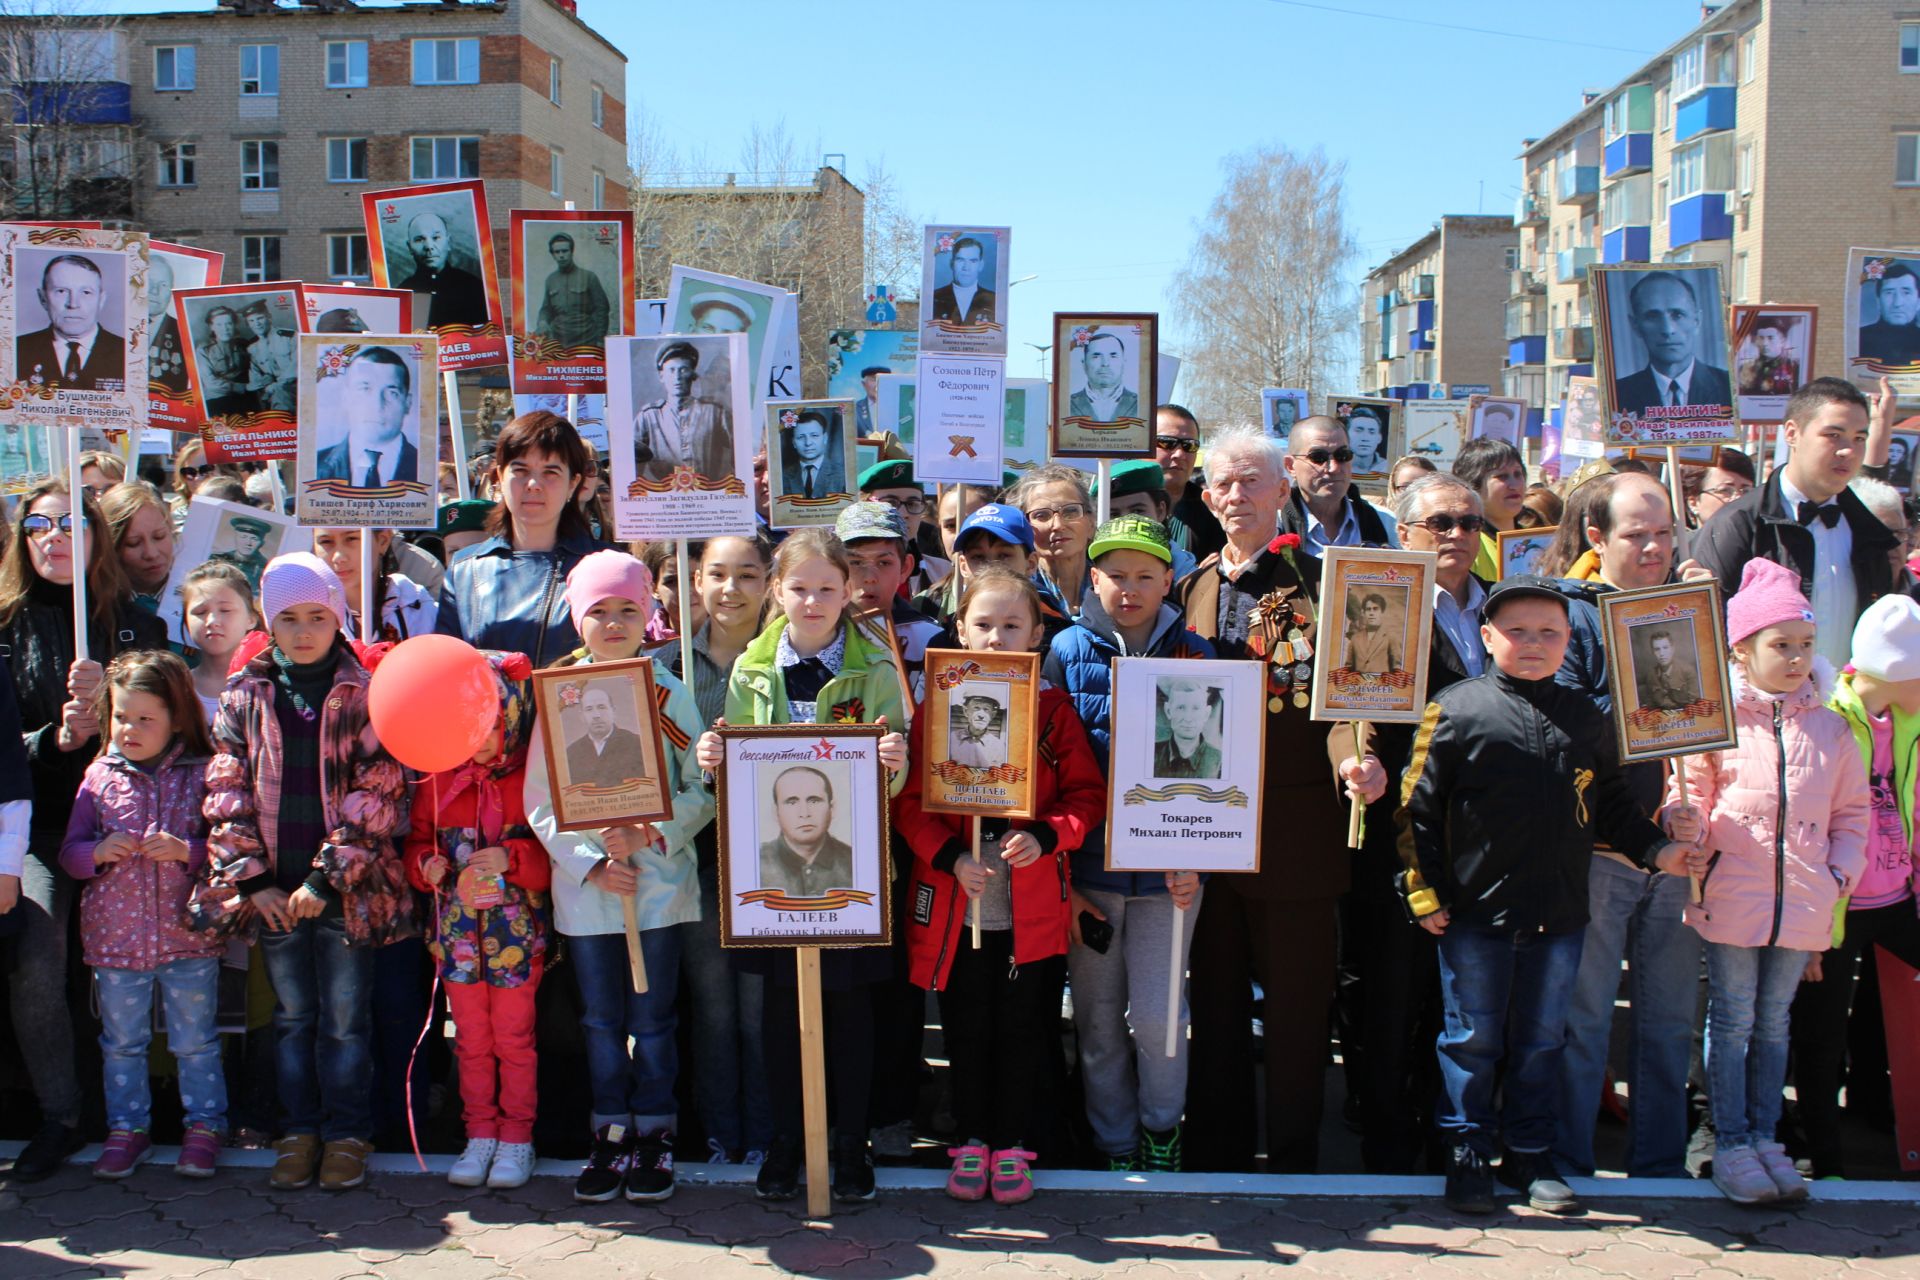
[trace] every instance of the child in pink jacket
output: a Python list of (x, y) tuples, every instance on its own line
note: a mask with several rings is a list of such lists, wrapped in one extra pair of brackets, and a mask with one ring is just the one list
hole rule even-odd
[(1705, 836), (1687, 860), (1700, 885), (1701, 901), (1688, 907), (1685, 919), (1705, 940), (1710, 989), (1708, 1053), (1712, 1112), (1717, 1138), (1712, 1180), (1730, 1200), (1746, 1204), (1805, 1199), (1808, 1187), (1775, 1138), (1787, 1065), (1789, 1010), (1809, 958), (1828, 947), (1835, 905), (1864, 869), (1870, 814), (1866, 774), (1846, 721), (1825, 705), (1836, 675), (1814, 652), (1815, 618), (1793, 572), (1768, 560), (1749, 561), (1728, 608), (1737, 745), (1730, 750), (1684, 758), (1684, 799), (1705, 815)]

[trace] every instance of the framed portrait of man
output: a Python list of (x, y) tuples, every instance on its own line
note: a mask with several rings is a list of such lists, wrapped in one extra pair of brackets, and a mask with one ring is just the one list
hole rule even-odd
[(1427, 459), (1440, 471), (1449, 471), (1464, 439), (1467, 403), (1463, 398), (1442, 400), (1408, 401), (1400, 406), (1403, 442), (1394, 458), (1409, 454)]
[(1051, 455), (1091, 458), (1151, 457), (1153, 449), (1151, 418), (1157, 399), (1157, 313), (1075, 313), (1055, 312), (1053, 324), (1053, 422)]
[(880, 400), (879, 377), (890, 374), (911, 377), (915, 374), (919, 338), (916, 330), (831, 330), (827, 340), (826, 369), (828, 398), (854, 400), (854, 418), (858, 435), (868, 437), (881, 434), (876, 424)]
[(304, 287), (299, 281), (231, 284), (174, 290), (175, 318), (184, 347), (191, 397), (184, 403), (188, 419), (200, 430), (210, 462), (221, 463), (293, 457), (298, 406), (298, 339), (306, 327)]
[(1264, 674), (1261, 662), (1154, 658), (1117, 658), (1112, 661), (1111, 740), (1106, 867), (1116, 871), (1246, 872), (1259, 869), (1259, 830), (1264, 762)]
[(421, 327), (413, 323), (414, 293), (401, 289), (305, 284), (303, 290), (307, 320), (306, 332), (332, 335), (370, 333), (393, 334), (414, 332)]
[(1530, 405), (1522, 398), (1475, 394), (1468, 398), (1468, 439), (1491, 438), (1500, 440), (1523, 452), (1526, 424)]
[(1353, 480), (1384, 485), (1393, 462), (1402, 452), (1403, 435), (1400, 422), (1401, 403), (1394, 399), (1347, 395), (1328, 397), (1326, 412), (1340, 421), (1346, 428), (1353, 456), (1351, 467)]
[(1309, 398), (1306, 390), (1294, 388), (1267, 388), (1262, 390), (1262, 423), (1267, 435), (1284, 442), (1288, 440), (1294, 423), (1309, 415)]
[(665, 334), (700, 335), (744, 334), (747, 349), (744, 359), (753, 404), (758, 405), (770, 398), (794, 398), (792, 390), (775, 391), (776, 355), (787, 341), (784, 329), (788, 292), (781, 287), (676, 265), (671, 270), (665, 317)]
[[(425, 326), (441, 339), (442, 368), (458, 371), (507, 364), (507, 343), (484, 183), (478, 179), (409, 186), (362, 194), (362, 208), (375, 284), (430, 297)], [(413, 146), (437, 146), (457, 140), (414, 139)]]
[(269, 561), (279, 555), (311, 549), (311, 530), (300, 527), (292, 517), (240, 503), (198, 496), (191, 501), (178, 540), (178, 551), (156, 609), (174, 643), (186, 646), (189, 641), (184, 625), (183, 584), (191, 572), (207, 562), (220, 561), (232, 564), (244, 574), (257, 595), (262, 574)]
[(1314, 667), (1311, 713), (1313, 719), (1417, 723), (1425, 709), (1436, 558), (1433, 552), (1330, 546), (1323, 557), (1320, 608), (1315, 645), (1323, 659)]
[(607, 422), (617, 536), (623, 540), (749, 535), (755, 523), (752, 501), (753, 460), (762, 433), (751, 415), (746, 333), (609, 338)]
[(1609, 657), (1609, 684), (1623, 763), (1723, 749), (1735, 745), (1733, 702), (1727, 667), (1720, 585), (1709, 579), (1603, 595), (1600, 600), (1604, 641)]
[(1596, 377), (1601, 391), (1609, 445), (1670, 445), (1738, 443), (1738, 422), (1729, 367), (1727, 312), (1720, 268), (1710, 264), (1666, 264), (1658, 266), (1595, 266), (1588, 268), (1596, 338)]
[(769, 524), (778, 529), (833, 525), (840, 511), (857, 498), (854, 490), (856, 441), (851, 400), (770, 401), (764, 406), (765, 432), (768, 452)]
[(1009, 269), (1010, 227), (926, 226), (924, 230), (919, 351), (1004, 356), (1007, 351), (1007, 322), (1010, 281)]
[(625, 333), (634, 308), (633, 221), (632, 211), (528, 210), (509, 211), (510, 325), (513, 335), (510, 375), (515, 393), (593, 394), (605, 391), (605, 339)]
[(1554, 541), (1557, 531), (1556, 527), (1494, 531), (1497, 547), (1497, 558), (1500, 578), (1535, 573), (1535, 566)]
[(321, 527), (432, 528), (436, 519), (439, 448), (437, 339), (431, 334), (357, 335), (307, 335), (299, 338), (299, 381), (300, 411), (295, 469), (296, 514), (303, 525)]
[(149, 419), (149, 242), (144, 233), (0, 223), (0, 389), (10, 421), (60, 427), (123, 430), (144, 429)]
[(193, 289), (219, 284), (224, 255), (218, 252), (151, 239), (147, 283), (147, 306), (149, 321), (148, 386), (150, 399), (149, 426), (188, 431), (200, 425), (200, 418), (189, 416), (192, 389), (185, 346), (172, 302), (175, 289)]
[(1898, 423), (1890, 437), (1887, 470), (1888, 483), (1904, 495), (1912, 491), (1916, 461), (1920, 459), (1920, 430), (1920, 419), (1909, 419)]
[(846, 947), (888, 945), (891, 940), (889, 833), (887, 775), (877, 748), (886, 726), (844, 724), (789, 724), (772, 726), (722, 726), (717, 730), (725, 747), (716, 790), (722, 947), (789, 946)]
[(1866, 388), (1875, 378), (1888, 377), (1901, 401), (1920, 399), (1920, 250), (1849, 248), (1843, 338), (1847, 377)]
[(1794, 392), (1814, 377), (1818, 307), (1811, 305), (1737, 305), (1732, 308), (1732, 341), (1738, 414), (1743, 423), (1778, 424), (1784, 420), (1786, 403)]
[(1604, 457), (1606, 452), (1605, 417), (1597, 380), (1589, 377), (1575, 375), (1569, 377), (1566, 400), (1561, 422), (1561, 451), (1565, 458), (1573, 460), (1563, 465), (1565, 470), (1577, 470), (1583, 463)]
[(665, 767), (663, 717), (667, 691), (655, 683), (650, 659), (637, 659), (535, 670), (533, 680), (542, 748), (550, 776), (558, 829), (572, 831), (660, 821), (672, 815), (672, 800)]
[(985, 653), (930, 648), (924, 658), (925, 699), (920, 713), (925, 719), (925, 748), (915, 766), (922, 770), (923, 806), (930, 812), (1026, 818), (1034, 817), (1034, 763), (1040, 654), (1034, 653)]

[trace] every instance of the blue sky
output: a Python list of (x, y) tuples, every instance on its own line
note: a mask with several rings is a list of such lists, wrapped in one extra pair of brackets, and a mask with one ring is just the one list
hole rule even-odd
[[(1606, 89), (1698, 22), (1697, 0), (1454, 0), (1417, 4), (1407, 0), (979, 0), (967, 5), (844, 6), (786, 0), (581, 0), (579, 14), (629, 55), (628, 102), (650, 114), (679, 147), (731, 162), (750, 127), (781, 124), (809, 150), (843, 153), (856, 183), (874, 160), (894, 173), (909, 211), (930, 220), (1012, 225), (1014, 276), (1039, 275), (1013, 290), (1011, 375), (1034, 376), (1039, 368), (1027, 342), (1044, 342), (1053, 310), (1157, 310), (1219, 183), (1223, 155), (1271, 142), (1347, 160), (1350, 213), (1365, 269), (1425, 232), (1440, 214), (1512, 211), (1521, 138), (1544, 133), (1577, 109), (1581, 88)], [(123, 13), (213, 4), (134, 2), (99, 5)]]

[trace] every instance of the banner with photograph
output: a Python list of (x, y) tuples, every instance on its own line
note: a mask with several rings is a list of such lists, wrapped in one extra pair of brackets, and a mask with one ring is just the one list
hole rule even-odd
[(851, 400), (818, 400), (769, 401), (764, 408), (768, 460), (769, 524), (774, 529), (835, 526), (839, 512), (856, 500), (856, 441)]
[(921, 769), (923, 807), (930, 812), (1023, 818), (1034, 818), (1037, 695), (1041, 684), (1038, 652), (979, 652), (930, 648), (924, 659), (924, 748), (921, 759), (911, 766)]
[(151, 239), (147, 297), (150, 336), (148, 369), (149, 427), (183, 430), (197, 429), (202, 420), (194, 410), (194, 397), (186, 349), (172, 302), (175, 289), (193, 289), (219, 284), (224, 255), (213, 251)]
[(441, 368), (457, 372), (507, 364), (507, 343), (484, 183), (478, 179), (415, 185), (362, 194), (362, 210), (376, 285), (432, 295), (425, 325), (438, 337)]
[(752, 535), (755, 525), (753, 459), (761, 436), (752, 409), (748, 336), (742, 332), (609, 338), (607, 417), (616, 536), (625, 541)]
[(1049, 462), (1047, 429), (1048, 385), (1047, 380), (1010, 378), (1005, 381), (1002, 439), (1002, 466), (1005, 471), (1023, 474)]
[(422, 327), (413, 323), (414, 294), (406, 290), (327, 284), (304, 284), (303, 291), (307, 322), (304, 332), (320, 334), (411, 333)]
[(1468, 439), (1488, 438), (1500, 440), (1524, 455), (1526, 426), (1530, 405), (1524, 398), (1477, 394), (1467, 398)]
[(1324, 555), (1316, 645), (1322, 660), (1314, 665), (1311, 718), (1382, 723), (1416, 723), (1426, 707), (1436, 559), (1434, 552), (1329, 546)]
[(1407, 454), (1428, 459), (1440, 472), (1449, 472), (1464, 440), (1467, 404), (1465, 399), (1409, 400), (1400, 406), (1403, 442), (1399, 456)]
[(919, 357), (915, 391), (914, 473), (919, 482), (981, 484), (997, 488), (1002, 482), (1002, 432), (1005, 361), (996, 357), (923, 354)]
[(1558, 526), (1540, 528), (1494, 531), (1497, 548), (1496, 559), (1500, 578), (1504, 578), (1534, 573), (1536, 564), (1554, 542)]
[(1659, 446), (1740, 442), (1729, 368), (1727, 311), (1719, 266), (1703, 264), (1670, 264), (1588, 267), (1596, 343), (1596, 379), (1602, 392), (1608, 445)]
[(1123, 734), (1115, 723), (1110, 748), (1106, 869), (1112, 871), (1256, 872), (1260, 866), (1260, 829), (1265, 759), (1264, 666), (1263, 662), (1160, 658), (1117, 658), (1112, 663), (1112, 706), (1143, 718), (1151, 707), (1151, 724)]
[(1053, 372), (1052, 455), (1115, 459), (1153, 456), (1152, 411), (1157, 402), (1157, 313), (1055, 313), (1053, 324)]
[(186, 353), (191, 393), (189, 417), (196, 416), (209, 462), (222, 463), (293, 457), (296, 441), (298, 362), (297, 340), (307, 325), (303, 284), (294, 281), (220, 285), (174, 291), (175, 316)]
[(1266, 435), (1282, 441), (1288, 440), (1294, 423), (1310, 415), (1308, 393), (1302, 388), (1267, 388), (1262, 390), (1262, 424)]
[(742, 334), (748, 347), (742, 361), (747, 371), (751, 405), (758, 406), (768, 399), (773, 381), (778, 342), (787, 291), (780, 287), (676, 265), (671, 269), (665, 321), (666, 333), (687, 335)]
[(22, 424), (129, 431), (145, 429), (149, 418), (149, 243), (144, 233), (0, 222), (0, 417)]
[(668, 787), (662, 731), (667, 689), (655, 683), (651, 659), (635, 659), (535, 670), (533, 680), (539, 727), (558, 830), (577, 831), (657, 821), (672, 817), (672, 795)]
[(436, 356), (437, 339), (431, 334), (365, 335), (307, 335), (299, 338), (299, 423), (295, 470), (296, 514), (304, 526), (417, 529), (435, 526), (439, 453), (439, 372)]
[(1569, 377), (1567, 395), (1561, 423), (1561, 453), (1570, 460), (1565, 469), (1570, 475), (1585, 462), (1604, 457), (1606, 452), (1605, 417), (1597, 379), (1576, 375)]
[(855, 428), (861, 437), (880, 435), (876, 417), (879, 401), (879, 377), (887, 374), (913, 377), (917, 366), (918, 336), (914, 330), (834, 330), (828, 334), (826, 361), (827, 394), (830, 398), (855, 400)]
[(1812, 305), (1768, 305), (1735, 305), (1732, 310), (1736, 389), (1739, 417), (1742, 423), (1773, 424), (1784, 422), (1786, 403), (1795, 391), (1815, 376), (1813, 369), (1818, 308)]
[(633, 215), (628, 211), (528, 210), (509, 210), (509, 255), (511, 356), (510, 377), (515, 394), (604, 394), (606, 383), (606, 338), (624, 334), (634, 306)]
[(1010, 283), (1010, 227), (926, 226), (924, 230), (919, 351), (1006, 356), (1007, 350), (1007, 324)]
[(1920, 250), (1849, 248), (1847, 284), (1844, 296), (1843, 350), (1846, 363), (1846, 376), (1864, 388), (1872, 388), (1874, 378), (1887, 377), (1901, 401), (1920, 400)]
[(1351, 467), (1353, 481), (1374, 488), (1384, 487), (1393, 462), (1403, 451), (1404, 429), (1400, 420), (1402, 402), (1388, 398), (1343, 395), (1328, 397), (1327, 413), (1345, 425), (1353, 456)]
[(190, 503), (180, 532), (173, 566), (156, 608), (172, 642), (185, 647), (189, 642), (184, 623), (183, 585), (192, 571), (211, 561), (225, 561), (243, 572), (258, 599), (261, 576), (270, 560), (282, 554), (312, 549), (312, 534), (291, 517), (242, 503), (196, 496)]
[(1624, 592), (1610, 592), (1599, 597), (1614, 719), (1624, 763), (1723, 749), (1735, 746), (1735, 724), (1719, 583), (1708, 579)]

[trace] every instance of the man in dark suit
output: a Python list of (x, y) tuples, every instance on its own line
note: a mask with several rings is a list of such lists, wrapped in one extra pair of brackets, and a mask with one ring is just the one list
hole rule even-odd
[(430, 329), (454, 323), (480, 328), (488, 323), (489, 313), (484, 285), (480, 277), (449, 264), (451, 244), (448, 228), (442, 218), (432, 213), (420, 213), (409, 221), (407, 244), (416, 265), (416, 271), (396, 287), (413, 292), (426, 292), (432, 295), (428, 321)]
[(35, 385), (51, 383), (63, 390), (92, 391), (119, 391), (125, 386), (125, 346), (123, 337), (104, 328), (99, 322), (99, 311), (107, 289), (101, 269), (86, 256), (69, 253), (52, 258), (44, 269), (38, 291), (39, 302), (49, 317), (49, 327), (16, 336), (16, 379)]
[(417, 447), (408, 440), (403, 429), (414, 407), (410, 372), (402, 358), (386, 347), (364, 345), (349, 361), (344, 372), (348, 437), (318, 452), (315, 478), (344, 480), (364, 488), (375, 488), (394, 481), (418, 481)]
[(826, 413), (808, 408), (799, 412), (793, 425), (785, 429), (782, 453), (784, 495), (790, 498), (819, 498), (848, 492), (839, 442), (833, 439)]
[(1896, 261), (1885, 269), (1877, 289), (1878, 319), (1860, 328), (1858, 352), (1861, 357), (1886, 365), (1920, 364), (1920, 327), (1915, 324), (1916, 316), (1920, 316), (1920, 277), (1905, 263)]
[(995, 318), (996, 296), (993, 290), (978, 286), (985, 251), (981, 242), (972, 237), (962, 237), (954, 243), (950, 257), (951, 282), (935, 290), (932, 318), (937, 321), (968, 325), (992, 322)]
[(620, 727), (615, 721), (611, 694), (603, 682), (588, 685), (582, 695), (581, 708), (585, 720), (586, 735), (567, 743), (567, 763), (570, 783), (606, 788), (617, 787), (639, 774), (646, 761), (638, 734)]
[(797, 764), (775, 777), (772, 792), (779, 835), (761, 844), (759, 852), (760, 888), (772, 888), (799, 897), (817, 897), (834, 888), (853, 888), (853, 863), (851, 846), (831, 834), (834, 802), (832, 783), (819, 769)]
[(172, 296), (175, 285), (173, 267), (164, 254), (155, 250), (151, 253), (148, 280), (148, 303), (150, 326), (149, 353), (149, 381), (162, 387), (172, 396), (182, 396), (188, 388), (184, 346), (172, 306)]
[(1641, 413), (1658, 406), (1713, 405), (1732, 406), (1731, 384), (1727, 371), (1696, 359), (1701, 315), (1693, 290), (1679, 274), (1666, 271), (1646, 272), (1628, 291), (1630, 323), (1648, 351), (1649, 367), (1616, 382), (1616, 410)]

